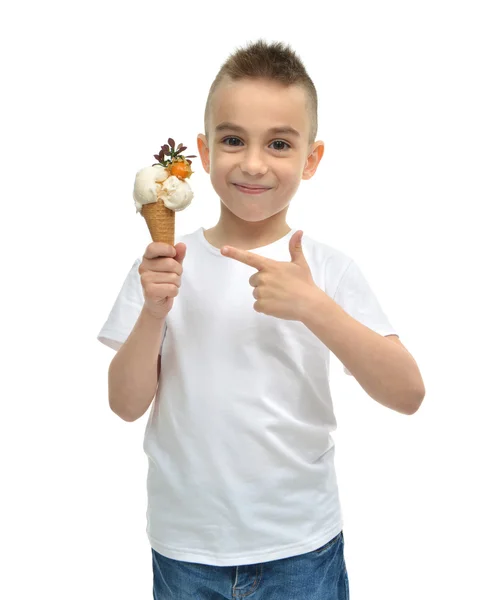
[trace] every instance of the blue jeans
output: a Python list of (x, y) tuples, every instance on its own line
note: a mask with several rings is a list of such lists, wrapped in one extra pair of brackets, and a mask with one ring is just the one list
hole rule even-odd
[(317, 550), (291, 557), (262, 563), (239, 566), (214, 566), (175, 560), (162, 556), (152, 548), (153, 582), (153, 600), (319, 600), (349, 600), (349, 582), (344, 557), (344, 538), (342, 532), (329, 542)]

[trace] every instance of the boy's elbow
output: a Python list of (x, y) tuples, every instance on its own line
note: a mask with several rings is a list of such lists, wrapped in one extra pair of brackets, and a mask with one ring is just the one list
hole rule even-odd
[(141, 415), (137, 416), (135, 414), (135, 416), (127, 414), (120, 414), (116, 413), (123, 421), (131, 423), (132, 422), (136, 421)]
[(113, 413), (124, 421), (128, 422), (132, 422), (136, 420), (137, 419), (133, 415), (123, 411), (110, 400), (109, 401), (109, 407), (110, 409)]
[(140, 418), (141, 414), (134, 414), (134, 413), (121, 408), (114, 403), (110, 399), (109, 406), (112, 412), (125, 422), (133, 422)]
[(133, 422), (137, 420), (143, 416), (146, 412), (150, 406), (153, 400), (153, 397), (149, 403), (141, 407), (138, 407), (138, 411), (130, 410), (125, 407), (121, 407), (115, 403), (110, 399), (109, 406), (113, 413), (114, 413), (125, 422)]
[(418, 411), (422, 404), (425, 396), (425, 390), (423, 385), (423, 388), (418, 392), (414, 395), (413, 401), (409, 406), (408, 411), (405, 413), (408, 415), (413, 415)]

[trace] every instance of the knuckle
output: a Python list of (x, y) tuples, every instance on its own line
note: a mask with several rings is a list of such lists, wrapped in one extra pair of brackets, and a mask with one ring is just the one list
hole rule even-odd
[(160, 275), (160, 283), (169, 284), (177, 284), (179, 277), (176, 273), (172, 272), (165, 272), (161, 274)]
[(155, 274), (153, 271), (147, 270), (143, 272), (141, 276), (142, 282), (146, 285), (154, 281), (154, 278)]
[(155, 297), (159, 295), (160, 289), (160, 288), (156, 281), (151, 281), (147, 286), (147, 293), (152, 296)]
[(169, 258), (164, 257), (164, 258), (159, 257), (156, 261), (154, 268), (156, 270), (160, 272), (170, 271), (171, 269), (171, 259)]

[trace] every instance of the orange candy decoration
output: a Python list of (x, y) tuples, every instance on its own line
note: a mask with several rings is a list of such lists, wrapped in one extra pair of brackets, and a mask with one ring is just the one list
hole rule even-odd
[(192, 175), (192, 171), (191, 166), (188, 162), (184, 161), (177, 161), (168, 166), (168, 169), (171, 175), (179, 178), (180, 179), (184, 179), (189, 177)]

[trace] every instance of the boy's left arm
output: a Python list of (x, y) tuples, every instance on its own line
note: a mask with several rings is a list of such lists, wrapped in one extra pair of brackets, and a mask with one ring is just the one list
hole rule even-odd
[(254, 288), (255, 310), (274, 317), (300, 321), (328, 347), (352, 374), (368, 395), (381, 404), (409, 416), (417, 411), (423, 400), (425, 393), (424, 384), (418, 367), (413, 357), (395, 336), (382, 336), (353, 318), (336, 302), (314, 283), (308, 263), (304, 256), (301, 243), (303, 233), (301, 229), (292, 236), (289, 245), (291, 262), (275, 261), (244, 250), (226, 246), (220, 250), (223, 255), (257, 269), (248, 282)]
[(383, 405), (404, 414), (410, 415), (415, 413), (421, 405), (425, 395), (424, 383), (419, 369), (414, 359), (396, 335), (383, 336), (370, 329), (346, 313), (337, 303), (321, 290), (315, 290), (308, 296), (307, 303), (302, 303), (301, 322), (321, 340), (337, 357), (352, 374), (368, 395)]

